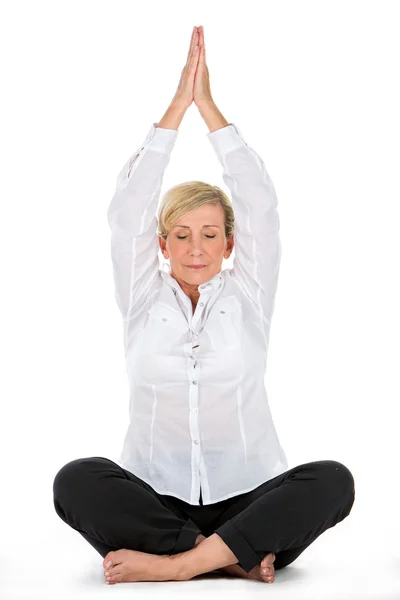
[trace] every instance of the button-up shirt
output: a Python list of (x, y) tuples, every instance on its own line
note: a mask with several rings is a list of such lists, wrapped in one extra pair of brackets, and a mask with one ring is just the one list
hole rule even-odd
[(222, 176), (231, 193), (235, 219), (235, 241), (233, 267), (222, 269), (214, 277), (198, 286), (200, 296), (194, 312), (191, 300), (171, 274), (170, 266), (160, 268), (156, 213), (164, 174), (178, 135), (178, 130), (159, 128), (153, 123), (144, 141), (131, 155), (117, 177), (116, 189), (107, 213), (111, 234), (111, 250), (116, 300), (123, 319), (123, 337), (130, 394), (129, 421), (118, 464), (139, 477), (160, 494), (172, 495), (192, 505), (199, 505), (200, 489), (204, 505), (212, 504), (249, 491), (288, 469), (287, 457), (280, 444), (272, 418), (264, 382), (271, 320), (277, 284), (281, 253), (276, 193), (262, 159), (245, 141), (237, 126), (232, 123), (207, 135), (223, 170)]

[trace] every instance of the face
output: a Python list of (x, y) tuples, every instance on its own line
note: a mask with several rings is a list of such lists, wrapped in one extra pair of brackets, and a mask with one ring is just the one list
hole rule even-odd
[[(171, 275), (175, 278), (186, 293), (193, 296), (199, 295), (198, 285), (208, 281), (220, 272), (222, 265), (223, 258), (229, 258), (234, 244), (234, 236), (228, 241), (225, 236), (224, 213), (221, 205), (205, 204), (199, 208), (188, 213), (181, 218), (170, 231), (166, 241), (159, 237), (160, 248), (165, 258), (170, 259)], [(200, 269), (191, 269), (187, 266), (199, 264), (206, 265)]]

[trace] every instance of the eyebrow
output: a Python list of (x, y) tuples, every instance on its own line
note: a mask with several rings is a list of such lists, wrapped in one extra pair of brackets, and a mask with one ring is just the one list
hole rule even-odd
[[(175, 228), (182, 227), (186, 228), (190, 228), (189, 226), (181, 225), (177, 225), (172, 228)], [(215, 227), (219, 228), (219, 226), (215, 225), (203, 225), (203, 227)]]

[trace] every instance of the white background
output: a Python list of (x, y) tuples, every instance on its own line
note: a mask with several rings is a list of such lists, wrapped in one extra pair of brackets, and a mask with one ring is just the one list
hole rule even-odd
[[(52, 554), (54, 562), (70, 541), (65, 557), (76, 564), (71, 554), (85, 547), (86, 557), (102, 558), (54, 513), (51, 487), (56, 473), (67, 461), (86, 456), (118, 457), (128, 421), (128, 387), (123, 350), (122, 323), (114, 295), (107, 212), (119, 170), (133, 151), (141, 145), (152, 123), (160, 121), (174, 95), (186, 60), (193, 25), (203, 25), (213, 98), (226, 119), (239, 127), (248, 144), (261, 154), (278, 195), (283, 255), (270, 340), (266, 385), (274, 421), (291, 468), (303, 462), (331, 459), (343, 462), (354, 474), (357, 496), (349, 519), (323, 535), (301, 556), (316, 556), (336, 543), (338, 564), (365, 564), (365, 594), (383, 583), (375, 572), (377, 560), (386, 568), (387, 598), (399, 582), (400, 567), (398, 503), (399, 449), (398, 441), (400, 301), (399, 283), (400, 119), (398, 2), (315, 1), (289, 2), (105, 2), (73, 1), (2, 2), (0, 12), (1, 93), (1, 375), (2, 551), (4, 597), (13, 597), (27, 567), (32, 570), (28, 597), (34, 597), (47, 576), (43, 554)], [(226, 189), (217, 157), (205, 136), (209, 132), (194, 103), (184, 117), (161, 192), (180, 182), (198, 178)], [(327, 578), (329, 590), (340, 581), (336, 564)], [(28, 562), (20, 570), (18, 559)]]

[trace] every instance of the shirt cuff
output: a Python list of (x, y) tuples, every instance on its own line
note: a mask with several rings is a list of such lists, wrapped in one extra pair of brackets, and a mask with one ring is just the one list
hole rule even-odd
[(217, 154), (225, 154), (234, 150), (244, 145), (248, 146), (238, 127), (233, 123), (229, 124), (229, 125), (207, 134), (209, 140)]
[(140, 152), (146, 148), (162, 153), (170, 154), (176, 142), (178, 135), (178, 130), (162, 128), (156, 127), (158, 122), (154, 122), (151, 127), (140, 149)]

